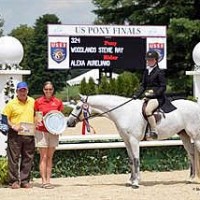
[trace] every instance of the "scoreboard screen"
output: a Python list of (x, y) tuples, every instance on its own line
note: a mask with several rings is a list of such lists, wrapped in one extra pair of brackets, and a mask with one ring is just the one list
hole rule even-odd
[(160, 68), (166, 68), (166, 26), (121, 26), (75, 25), (48, 25), (48, 69), (87, 69), (92, 69), (96, 68), (101, 69), (114, 69), (114, 68), (127, 70), (142, 69), (145, 67), (145, 55), (148, 50), (156, 50), (159, 55), (159, 64)]
[(116, 68), (135, 69), (139, 69), (144, 68), (145, 64), (145, 57), (144, 57), (146, 50), (146, 38), (122, 37), (93, 37), (95, 36), (89, 37), (69, 37), (69, 47), (70, 67), (73, 68)]

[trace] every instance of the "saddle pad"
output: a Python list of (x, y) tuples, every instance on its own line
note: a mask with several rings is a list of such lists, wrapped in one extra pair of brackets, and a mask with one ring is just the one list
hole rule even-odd
[(161, 107), (161, 111), (162, 109), (164, 113), (168, 113), (174, 111), (176, 109), (177, 109), (171, 102), (167, 97), (165, 100), (165, 102)]

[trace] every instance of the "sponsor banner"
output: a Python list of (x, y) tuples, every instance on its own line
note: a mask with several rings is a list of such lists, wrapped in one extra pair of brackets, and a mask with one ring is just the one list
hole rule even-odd
[(162, 69), (166, 69), (167, 67), (166, 59), (167, 49), (166, 38), (147, 38), (147, 41), (146, 46), (147, 44), (146, 48), (148, 52), (150, 50), (154, 50), (158, 53), (159, 57), (158, 63), (160, 68)]
[(69, 69), (69, 37), (62, 37), (56, 36), (58, 37), (49, 37), (48, 40), (48, 69)]

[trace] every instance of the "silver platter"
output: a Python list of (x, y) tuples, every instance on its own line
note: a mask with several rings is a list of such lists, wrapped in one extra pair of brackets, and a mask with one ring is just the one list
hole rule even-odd
[(62, 134), (66, 129), (66, 119), (64, 115), (59, 111), (58, 111), (54, 110), (56, 111), (51, 111), (46, 114), (43, 118), (43, 121), (46, 128), (51, 134), (58, 135)]

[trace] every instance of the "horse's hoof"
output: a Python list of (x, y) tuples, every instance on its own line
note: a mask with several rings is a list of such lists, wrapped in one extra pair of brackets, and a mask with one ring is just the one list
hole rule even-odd
[(195, 178), (193, 177), (191, 177), (186, 180), (186, 184), (190, 184), (194, 182), (195, 180)]
[(135, 182), (137, 183), (131, 183), (133, 182), (129, 181), (124, 185), (127, 187), (132, 187), (134, 189), (138, 189), (139, 187), (139, 185), (137, 181)]
[(133, 185), (130, 183), (126, 183), (125, 186), (127, 187), (131, 187)]
[(138, 189), (139, 187), (139, 185), (132, 185), (133, 190), (134, 189)]
[(194, 181), (191, 180), (186, 180), (186, 184), (190, 184)]
[(190, 181), (186, 181), (186, 184), (192, 184), (192, 182)]

